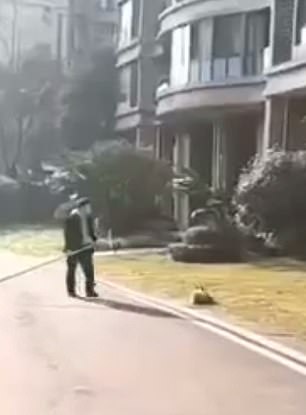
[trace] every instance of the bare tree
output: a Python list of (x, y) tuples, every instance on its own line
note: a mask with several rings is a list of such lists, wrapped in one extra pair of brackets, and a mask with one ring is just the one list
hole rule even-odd
[(58, 102), (59, 86), (57, 76), (57, 63), (53, 60), (39, 54), (43, 48), (34, 48), (17, 73), (3, 67), (0, 71), (0, 87), (2, 91), (0, 103), (0, 150), (5, 163), (6, 174), (15, 178), (21, 166), (24, 166), (25, 159), (39, 161), (55, 144), (56, 130), (59, 124), (57, 102)]

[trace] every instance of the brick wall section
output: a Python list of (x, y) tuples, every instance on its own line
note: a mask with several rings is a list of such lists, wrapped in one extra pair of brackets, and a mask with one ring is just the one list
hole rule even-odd
[(273, 64), (276, 65), (291, 59), (292, 53), (293, 30), (294, 22), (294, 6), (295, 0), (274, 0), (274, 28), (275, 26), (274, 37)]

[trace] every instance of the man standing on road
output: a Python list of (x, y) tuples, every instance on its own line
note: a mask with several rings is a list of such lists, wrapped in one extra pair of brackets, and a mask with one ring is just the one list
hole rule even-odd
[[(96, 298), (98, 295), (95, 290), (95, 282), (93, 256), (94, 252), (94, 245), (97, 239), (95, 234), (91, 206), (88, 198), (81, 198), (76, 203), (76, 207), (70, 212), (65, 221), (64, 228), (65, 250), (67, 254), (67, 267), (66, 283), (68, 295), (72, 297), (76, 296), (75, 286), (76, 284), (76, 269), (78, 264), (80, 264), (86, 277), (86, 296)], [(72, 253), (78, 251), (82, 251), (75, 254)]]

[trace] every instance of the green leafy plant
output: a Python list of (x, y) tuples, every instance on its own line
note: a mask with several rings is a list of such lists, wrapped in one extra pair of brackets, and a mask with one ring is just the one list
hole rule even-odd
[(99, 217), (105, 231), (109, 229), (116, 233), (126, 232), (137, 229), (146, 219), (159, 216), (160, 212), (159, 201), (163, 194), (167, 191), (167, 187), (172, 177), (172, 171), (169, 165), (161, 161), (156, 160), (135, 149), (124, 141), (111, 141), (95, 147), (92, 151), (81, 154), (77, 153), (68, 155), (65, 160), (66, 168), (55, 180), (55, 188), (75, 190), (80, 194), (89, 196), (92, 201), (96, 213)]
[(304, 253), (306, 246), (306, 200), (305, 196), (306, 182), (306, 152), (302, 151), (296, 152), (287, 152), (275, 150), (271, 150), (265, 158), (256, 158), (243, 173), (240, 178), (233, 200), (236, 207), (236, 220), (239, 226), (246, 234), (264, 237), (266, 241), (273, 241), (283, 252), (291, 254)]

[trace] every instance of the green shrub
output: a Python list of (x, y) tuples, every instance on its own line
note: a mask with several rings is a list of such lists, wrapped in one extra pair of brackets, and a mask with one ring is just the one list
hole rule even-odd
[(0, 176), (0, 224), (5, 225), (15, 223), (32, 223), (51, 222), (54, 210), (61, 201), (61, 196), (59, 195), (52, 194), (47, 186), (43, 185), (38, 185), (27, 182), (18, 182), (6, 176)]
[(263, 236), (267, 240), (272, 241), (281, 248), (283, 252), (290, 254), (298, 254), (305, 251), (306, 241), (306, 152), (302, 151), (296, 152), (287, 152), (272, 150), (265, 159), (256, 158), (241, 176), (233, 199), (236, 206), (236, 219), (239, 226), (246, 234), (254, 236)]
[(88, 196), (92, 201), (96, 214), (99, 218), (104, 230), (112, 229), (115, 234), (121, 234), (139, 229), (147, 219), (160, 216), (159, 200), (166, 191), (172, 177), (172, 171), (169, 165), (136, 150), (125, 141), (111, 141), (98, 147), (89, 153), (79, 155), (69, 156), (66, 162), (69, 173), (68, 180), (75, 187), (79, 194)]
[(21, 204), (22, 200), (21, 195), (21, 187), (18, 182), (6, 176), (0, 176), (0, 201), (1, 199), (0, 208), (0, 220), (1, 224), (4, 224), (16, 221), (20, 221), (21, 215)]

